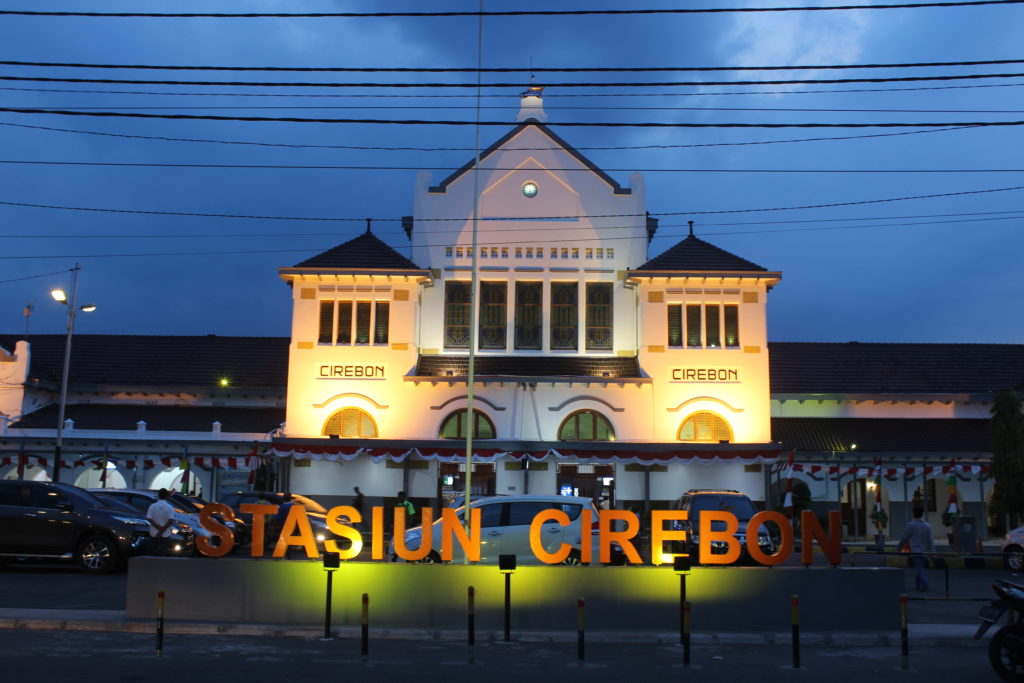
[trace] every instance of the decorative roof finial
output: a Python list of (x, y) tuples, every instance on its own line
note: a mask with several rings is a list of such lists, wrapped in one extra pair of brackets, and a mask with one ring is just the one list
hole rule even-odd
[(545, 87), (536, 85), (533, 70), (532, 56), (531, 58), (530, 69), (531, 73), (530, 80), (530, 86), (524, 91), (520, 93), (521, 106), (516, 122), (522, 122), (529, 119), (534, 119), (541, 122), (546, 122), (547, 117), (543, 107), (542, 93)]
[(371, 227), (372, 219), (367, 217), (366, 222), (366, 232), (367, 234), (371, 234)]
[(694, 224), (694, 220), (690, 220), (688, 221), (689, 229), (689, 236), (694, 236), (693, 228)]

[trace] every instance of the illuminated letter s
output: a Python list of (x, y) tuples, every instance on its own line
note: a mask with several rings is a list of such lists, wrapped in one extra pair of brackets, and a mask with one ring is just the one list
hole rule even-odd
[(220, 557), (231, 552), (234, 545), (234, 535), (231, 529), (214, 519), (213, 515), (220, 514), (227, 523), (235, 520), (233, 512), (228, 506), (218, 503), (211, 503), (204, 506), (200, 511), (199, 519), (202, 527), (210, 532), (212, 536), (217, 538), (219, 543), (215, 546), (206, 537), (197, 534), (194, 539), (198, 549), (202, 554), (212, 557)]

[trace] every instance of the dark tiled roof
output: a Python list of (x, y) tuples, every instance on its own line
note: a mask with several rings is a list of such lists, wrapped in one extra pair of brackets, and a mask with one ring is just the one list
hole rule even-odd
[[(560, 147), (603, 180), (611, 187), (614, 194), (629, 195), (633, 191), (629, 188), (624, 188), (580, 152), (558, 135), (545, 124), (533, 118), (529, 118), (520, 123), (480, 153), (479, 158), (482, 162), (528, 126), (533, 126), (550, 138), (556, 145)], [(448, 186), (472, 168), (477, 161), (474, 157), (439, 183), (439, 185), (428, 188), (430, 192), (446, 192)]]
[[(636, 357), (595, 358), (589, 357), (560, 357), (477, 356), (475, 362), (475, 376), (526, 377), (587, 377), (605, 379), (643, 378)], [(468, 356), (436, 355), (421, 356), (413, 375), (421, 377), (465, 377), (468, 370)]]
[(683, 240), (633, 271), (718, 271), (767, 272), (767, 269), (715, 246), (693, 235), (690, 235)]
[(355, 238), (300, 263), (294, 268), (322, 268), (404, 270), (423, 270), (371, 233), (367, 231)]
[[(280, 337), (163, 336), (75, 334), (72, 343), (69, 386), (111, 386), (192, 387), (215, 389), (221, 378), (228, 378), (231, 390), (260, 389), (284, 394), (287, 382), (289, 338)], [(30, 378), (52, 386), (60, 383), (66, 335), (31, 335), (29, 339), (31, 360)], [(0, 336), (0, 345), (13, 352), (18, 336)]]
[[(830, 452), (844, 453), (843, 457), (850, 458), (870, 452), (931, 452), (974, 453), (990, 452), (989, 421), (982, 419), (815, 418), (788, 418), (772, 417), (772, 440), (781, 442), (786, 450)], [(856, 444), (857, 448), (851, 451), (850, 444)]]
[[(80, 404), (66, 406), (65, 417), (74, 421), (74, 429), (136, 431), (137, 421), (146, 421), (148, 431), (184, 431), (211, 432), (213, 422), (218, 421), (222, 424), (221, 431), (231, 433), (267, 433), (277, 428), (285, 419), (285, 408), (250, 408), (207, 406), (164, 406)], [(29, 414), (12, 424), (13, 428), (55, 429), (58, 421), (58, 406), (51, 405)]]
[(1024, 390), (1024, 345), (974, 344), (922, 344), (769, 342), (771, 390), (772, 394), (835, 393), (895, 394), (906, 393), (975, 393), (996, 392), (1007, 389)]

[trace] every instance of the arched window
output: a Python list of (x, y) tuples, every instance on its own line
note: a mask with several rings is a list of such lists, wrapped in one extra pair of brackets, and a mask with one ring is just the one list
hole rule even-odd
[[(443, 422), (440, 429), (439, 438), (448, 439), (464, 439), (467, 434), (468, 411), (464, 409), (452, 412)], [(475, 425), (474, 434), (474, 439), (494, 439), (496, 433), (494, 425), (484, 413), (474, 410)]]
[(558, 435), (559, 440), (568, 441), (615, 441), (615, 436), (611, 423), (601, 414), (592, 410), (580, 410), (569, 415), (562, 423), (559, 428)]
[(678, 439), (685, 442), (697, 442), (710, 443), (731, 442), (733, 438), (732, 432), (727, 422), (719, 416), (711, 412), (702, 411), (690, 415), (682, 424), (679, 430)]
[(343, 438), (366, 438), (378, 436), (377, 427), (372, 417), (363, 410), (356, 408), (345, 408), (334, 413), (326, 422), (323, 429), (323, 436), (337, 436)]

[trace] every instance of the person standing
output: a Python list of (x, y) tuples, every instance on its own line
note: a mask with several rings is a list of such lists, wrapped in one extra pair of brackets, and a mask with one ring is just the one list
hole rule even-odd
[(920, 507), (913, 507), (913, 513), (914, 519), (908, 523), (904, 532), (897, 546), (899, 550), (911, 553), (910, 562), (916, 569), (915, 584), (918, 591), (927, 592), (929, 587), (927, 578), (924, 570), (927, 564), (927, 557), (918, 553), (935, 553), (935, 548), (933, 534), (931, 527), (928, 522), (924, 520), (924, 509)]
[(156, 555), (171, 555), (170, 548), (173, 518), (175, 510), (168, 500), (170, 493), (167, 489), (161, 488), (158, 493), (158, 499), (147, 510), (146, 517), (150, 525), (149, 530), (150, 537), (154, 539)]

